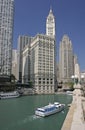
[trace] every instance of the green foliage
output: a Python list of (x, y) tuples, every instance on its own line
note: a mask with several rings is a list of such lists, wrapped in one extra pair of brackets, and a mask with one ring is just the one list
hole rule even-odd
[(29, 87), (32, 88), (33, 86), (33, 85), (32, 81), (29, 81)]
[(71, 90), (74, 90), (74, 86), (73, 88), (74, 84), (73, 82), (66, 82), (65, 85), (67, 87)]
[(10, 76), (10, 80), (11, 82), (15, 82), (16, 79), (14, 75), (12, 73)]
[(16, 88), (15, 84), (11, 83), (5, 83), (7, 84), (3, 84), (0, 88), (0, 91), (6, 92), (10, 91), (14, 91)]

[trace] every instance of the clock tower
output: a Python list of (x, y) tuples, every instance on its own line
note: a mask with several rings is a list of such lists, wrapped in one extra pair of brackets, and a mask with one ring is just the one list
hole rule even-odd
[(55, 18), (53, 14), (52, 10), (51, 8), (47, 17), (46, 24), (46, 35), (48, 35), (54, 37), (55, 37)]

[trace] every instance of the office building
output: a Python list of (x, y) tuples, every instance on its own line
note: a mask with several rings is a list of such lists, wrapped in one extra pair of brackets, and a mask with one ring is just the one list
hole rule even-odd
[(55, 89), (55, 62), (54, 57), (55, 39), (49, 36), (41, 34), (37, 34), (34, 38), (31, 43), (31, 47), (30, 54), (31, 54), (30, 61), (31, 65), (30, 63), (30, 77), (33, 84), (33, 86), (35, 90), (35, 92), (39, 94), (43, 94), (54, 93)]
[(68, 36), (66, 35), (64, 35), (60, 43), (59, 52), (59, 66), (60, 80), (64, 82), (68, 82), (71, 80), (71, 76), (75, 73), (74, 72), (73, 73), (74, 69), (73, 54), (72, 43)]
[(13, 28), (14, 12), (14, 0), (0, 0), (0, 74), (7, 75), (11, 75), (12, 63), (12, 53), (13, 37)]
[(28, 83), (30, 80), (30, 42), (28, 42), (28, 43), (24, 48), (22, 54), (22, 62), (23, 60), (22, 67), (22, 83)]
[[(28, 47), (30, 43), (32, 38), (28, 36), (24, 35), (23, 36), (19, 36), (18, 39), (18, 45), (17, 49), (18, 47), (17, 58), (18, 62), (17, 60), (18, 64), (18, 71), (17, 69), (18, 75), (18, 79), (21, 83), (22, 81), (22, 79), (24, 76), (24, 67), (23, 69), (24, 64), (25, 64), (23, 60), (25, 56), (24, 52), (25, 53), (24, 51), (27, 45)], [(22, 76), (22, 69), (23, 71), (23, 77)], [(26, 73), (26, 75), (27, 75), (27, 74)]]
[(75, 70), (74, 68), (75, 72), (74, 70), (74, 76), (78, 78), (78, 80), (79, 82), (81, 77), (80, 74), (80, 67), (78, 63), (75, 64)]
[(14, 49), (12, 51), (12, 74), (16, 77), (14, 78), (18, 79), (17, 74), (17, 51), (18, 50)]
[(85, 70), (80, 73), (81, 83), (85, 84)]
[(46, 20), (46, 35), (42, 34), (37, 34), (33, 39), (30, 45), (31, 45), (30, 52), (31, 56), (30, 54), (30, 79), (32, 80), (34, 89), (35, 89), (35, 92), (39, 94), (45, 94), (52, 93), (50, 94), (54, 93), (57, 86), (56, 85), (57, 81), (56, 76), (56, 50), (55, 33), (55, 19), (51, 8), (50, 10)]
[[(55, 20), (52, 11), (52, 9), (51, 8), (48, 16), (46, 20), (46, 34), (38, 34), (34, 37), (19, 36), (18, 43), (18, 58), (19, 68), (18, 66), (19, 80), (20, 80), (24, 83), (26, 83), (30, 81), (32, 81), (32, 85), (35, 90), (36, 93), (39, 94), (47, 94), (54, 93), (56, 86), (56, 52), (55, 34)], [(25, 41), (25, 40), (26, 40), (26, 44)]]

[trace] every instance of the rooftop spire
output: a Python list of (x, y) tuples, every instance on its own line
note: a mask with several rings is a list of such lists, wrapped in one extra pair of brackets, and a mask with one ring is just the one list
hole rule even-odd
[(46, 34), (50, 36), (55, 36), (55, 18), (52, 11), (52, 7), (50, 5), (50, 10), (48, 16), (47, 15), (46, 26)]
[(52, 13), (52, 6), (50, 6), (50, 13)]
[(50, 12), (52, 12), (52, 6), (50, 6)]

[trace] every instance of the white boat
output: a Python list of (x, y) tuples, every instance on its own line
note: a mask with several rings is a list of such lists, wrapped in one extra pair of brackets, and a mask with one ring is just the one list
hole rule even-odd
[(57, 111), (58, 112), (62, 111), (65, 107), (65, 104), (61, 104), (58, 102), (54, 102), (55, 107), (56, 105)]
[(71, 95), (73, 95), (73, 91), (66, 91), (66, 94)]
[(38, 107), (35, 111), (35, 115), (39, 116), (44, 117), (54, 114), (63, 110), (65, 106), (65, 104), (61, 104), (57, 102), (53, 103), (55, 104), (50, 104), (46, 106), (39, 108)]
[(0, 99), (4, 99), (13, 98), (19, 97), (21, 95), (16, 91), (12, 91), (14, 92), (7, 92), (3, 93), (5, 92), (0, 93)]

